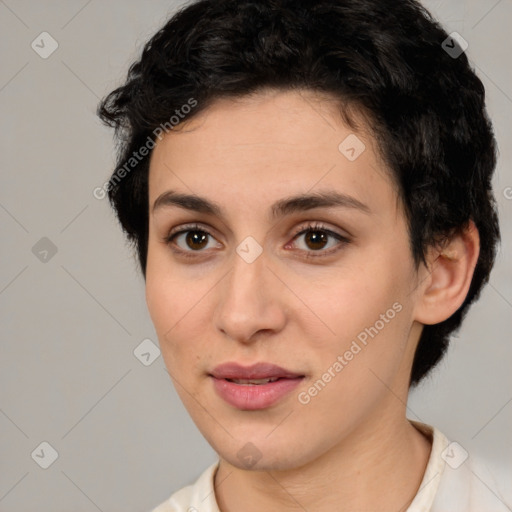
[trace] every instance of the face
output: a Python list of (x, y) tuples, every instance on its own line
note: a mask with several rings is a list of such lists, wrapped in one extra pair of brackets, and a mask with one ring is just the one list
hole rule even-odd
[(419, 332), (413, 315), (418, 277), (410, 252), (407, 228), (394, 185), (367, 130), (355, 132), (341, 121), (335, 101), (309, 92), (267, 92), (243, 99), (220, 100), (207, 110), (165, 135), (152, 152), (149, 177), (150, 211), (146, 287), (148, 309), (158, 335), (164, 361), (179, 394), (196, 425), (221, 458), (235, 466), (259, 469), (282, 469), (298, 467), (331, 453), (350, 439), (394, 423), (403, 414), (413, 353)]

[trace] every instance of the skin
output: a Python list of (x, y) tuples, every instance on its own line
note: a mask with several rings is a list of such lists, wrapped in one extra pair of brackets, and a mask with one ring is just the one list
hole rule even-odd
[[(478, 233), (472, 224), (445, 247), (429, 251), (428, 266), (415, 267), (411, 254), (405, 218), (393, 183), (361, 118), (357, 136), (367, 147), (356, 160), (350, 161), (337, 149), (341, 141), (355, 132), (341, 120), (334, 99), (308, 91), (266, 91), (240, 99), (222, 99), (164, 136), (153, 151), (150, 162), (149, 189), (150, 208), (146, 292), (148, 309), (158, 335), (165, 364), (184, 404), (200, 431), (221, 457), (215, 480), (217, 501), (222, 512), (248, 512), (264, 510), (301, 510), (330, 511), (377, 510), (381, 512), (405, 510), (417, 492), (430, 454), (431, 442), (407, 420), (405, 408), (412, 360), (423, 324), (440, 322), (451, 315), (464, 301), (478, 254)], [(263, 360), (306, 376), (299, 388), (271, 407), (258, 411), (239, 410), (227, 404), (216, 393), (208, 373), (218, 364), (231, 360), (246, 365)], [(289, 214), (273, 221), (269, 216), (270, 204), (294, 194), (331, 189), (358, 199), (370, 209), (369, 214), (353, 208), (321, 208)], [(397, 302), (403, 307), (308, 404), (299, 403), (298, 394), (307, 391), (349, 348), (357, 335), (374, 324)], [(226, 215), (220, 217), (169, 206), (152, 211), (152, 205), (161, 194), (169, 190), (203, 196), (219, 204)], [(212, 234), (206, 247), (189, 246), (184, 235), (169, 243), (165, 239), (172, 230), (194, 222)], [(314, 221), (350, 240), (343, 245), (330, 236), (319, 250), (301, 231)], [(248, 235), (254, 238), (264, 251), (249, 264), (235, 250)], [(259, 461), (249, 469), (236, 455), (250, 441), (257, 449)], [(306, 254), (326, 252), (337, 246), (339, 250), (326, 256), (306, 258)], [(189, 259), (172, 251), (172, 246), (196, 255)]]

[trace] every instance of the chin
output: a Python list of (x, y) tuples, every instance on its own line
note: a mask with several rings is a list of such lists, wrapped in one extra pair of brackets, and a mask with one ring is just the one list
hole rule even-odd
[(266, 438), (268, 431), (252, 435), (237, 436), (233, 431), (234, 438), (227, 439), (223, 438), (221, 444), (209, 442), (219, 456), (237, 469), (259, 471), (283, 471), (296, 469), (315, 459), (315, 454), (310, 451), (304, 452), (306, 444), (303, 438), (294, 440), (289, 436), (287, 441), (285, 436), (277, 437), (273, 439)]
[(230, 452), (223, 454), (221, 452), (220, 457), (222, 458), (238, 469), (250, 471), (284, 471), (296, 469), (303, 465), (306, 461), (301, 463), (296, 457), (296, 455), (288, 454), (274, 454), (265, 456), (262, 452), (260, 458), (247, 459), (247, 455), (239, 456), (239, 452)]

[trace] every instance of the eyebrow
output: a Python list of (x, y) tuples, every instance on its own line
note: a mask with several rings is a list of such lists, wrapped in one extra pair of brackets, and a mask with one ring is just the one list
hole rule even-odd
[[(317, 208), (333, 208), (333, 207), (354, 209), (362, 212), (368, 214), (372, 213), (369, 207), (355, 198), (339, 192), (331, 191), (317, 191), (319, 192), (301, 194), (281, 199), (272, 204), (270, 211), (272, 219), (276, 219), (297, 212), (306, 211)], [(152, 208), (153, 215), (158, 210), (166, 207), (175, 206), (191, 211), (200, 213), (213, 215), (219, 217), (224, 218), (223, 210), (219, 204), (206, 198), (197, 195), (180, 193), (172, 190), (170, 190), (161, 194), (155, 201)]]

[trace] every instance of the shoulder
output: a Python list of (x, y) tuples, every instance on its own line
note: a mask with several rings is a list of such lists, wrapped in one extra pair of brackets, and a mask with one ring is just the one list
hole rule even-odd
[(500, 486), (496, 477), (496, 469), (490, 467), (486, 460), (478, 456), (465, 453), (466, 460), (459, 465), (452, 465), (448, 462), (446, 463), (433, 506), (432, 512), (435, 512), (448, 509), (453, 511), (478, 512), (483, 510), (491, 512), (504, 512), (512, 510), (512, 504), (511, 497), (504, 494), (504, 489)]
[[(469, 453), (458, 442), (450, 440), (437, 428), (417, 421), (409, 420), (413, 425), (430, 439), (432, 444), (431, 452), (423, 478), (416, 495), (406, 512), (447, 512), (501, 512), (512, 511), (511, 496), (505, 496), (503, 490), (495, 477), (498, 473), (503, 477), (506, 473), (500, 469), (497, 474), (495, 467), (491, 470), (485, 459)], [(501, 478), (502, 483), (509, 480)]]
[(184, 487), (176, 491), (165, 501), (150, 511), (152, 512), (218, 512), (213, 485), (215, 473), (218, 465), (218, 461), (206, 469), (193, 484)]
[(432, 448), (425, 474), (416, 498), (408, 511), (413, 512), (423, 510), (429, 510), (433, 512), (444, 512), (448, 509), (452, 512), (503, 512), (512, 510), (511, 496), (506, 496), (496, 477), (496, 467), (490, 468), (488, 461), (478, 455), (468, 453), (462, 445), (449, 439), (435, 427), (412, 421), (416, 427), (432, 438)]

